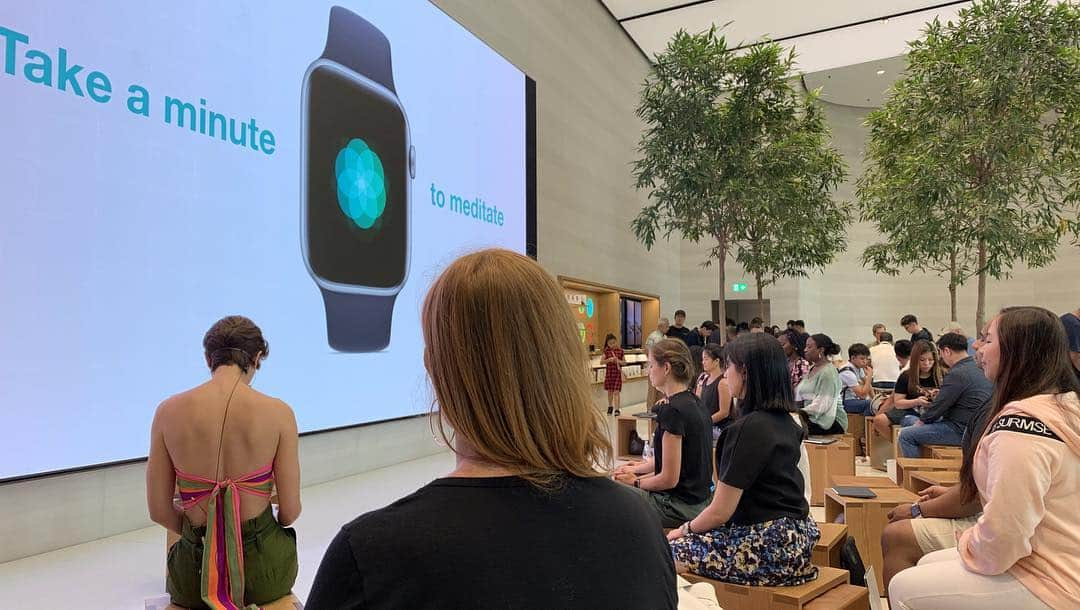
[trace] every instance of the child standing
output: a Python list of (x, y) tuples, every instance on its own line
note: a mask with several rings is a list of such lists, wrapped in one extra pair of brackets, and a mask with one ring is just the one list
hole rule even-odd
[(622, 384), (622, 375), (621, 366), (625, 365), (623, 350), (618, 345), (618, 341), (614, 334), (609, 333), (606, 337), (602, 363), (606, 365), (604, 388), (607, 392), (608, 398), (608, 415), (620, 416), (620, 396)]

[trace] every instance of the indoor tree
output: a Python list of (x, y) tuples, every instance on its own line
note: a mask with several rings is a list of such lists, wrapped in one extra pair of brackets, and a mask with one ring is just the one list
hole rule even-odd
[(805, 206), (827, 207), (826, 218), (840, 218), (834, 235), (819, 245), (825, 250), (843, 246), (842, 232), (848, 216), (846, 204), (834, 202), (829, 194), (844, 177), (844, 166), (839, 154), (828, 145), (828, 129), (816, 105), (816, 95), (805, 96), (791, 85), (794, 53), (784, 54), (776, 43), (757, 44), (738, 54), (714, 28), (696, 35), (680, 30), (652, 65), (637, 113), (646, 124), (634, 169), (637, 188), (647, 190), (650, 199), (631, 223), (634, 234), (649, 249), (660, 235), (666, 239), (674, 233), (693, 243), (705, 240), (711, 246), (703, 265), (718, 264), (719, 320), (725, 320), (725, 262), (732, 256), (751, 267), (760, 282), (784, 275), (795, 275), (820, 263), (803, 256), (808, 238), (797, 230), (796, 218), (819, 214)]
[(910, 43), (906, 71), (894, 85), (890, 100), (868, 115), (869, 138), (865, 158), (865, 172), (856, 184), (862, 219), (874, 222), (884, 239), (863, 252), (863, 263), (881, 272), (898, 273), (901, 267), (947, 274), (955, 317), (955, 289), (973, 275), (978, 278), (977, 328), (984, 327), (987, 277), (1005, 278), (1017, 262), (1036, 269), (1053, 261), (1061, 237), (1076, 226), (1078, 211), (1078, 102), (1080, 98), (1080, 11), (1068, 2), (1050, 4), (1045, 0), (982, 0), (960, 11), (957, 21), (928, 23), (924, 38)]

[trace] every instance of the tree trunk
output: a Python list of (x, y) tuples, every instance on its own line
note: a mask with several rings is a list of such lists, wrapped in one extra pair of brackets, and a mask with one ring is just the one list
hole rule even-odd
[(959, 320), (957, 310), (957, 300), (956, 296), (957, 288), (957, 270), (956, 253), (955, 250), (950, 253), (950, 272), (949, 279), (950, 307), (950, 323)]
[(975, 337), (983, 331), (985, 323), (986, 293), (987, 273), (986, 269), (987, 259), (987, 252), (985, 240), (980, 239), (978, 246), (978, 263), (979, 267), (978, 280), (978, 296), (977, 303)]
[(726, 279), (725, 268), (727, 252), (726, 239), (718, 238), (719, 253), (718, 268), (719, 281), (718, 310), (719, 323), (724, 330), (721, 336), (722, 340), (721, 345), (725, 344), (727, 340), (726, 326), (726, 308), (725, 289)]
[(765, 311), (763, 297), (763, 291), (761, 274), (755, 274), (755, 278), (757, 293), (757, 297), (759, 314), (758, 316), (765, 324)]

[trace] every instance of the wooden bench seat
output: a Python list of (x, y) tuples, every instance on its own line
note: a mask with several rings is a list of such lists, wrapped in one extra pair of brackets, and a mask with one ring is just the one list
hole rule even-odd
[(855, 459), (853, 443), (841, 436), (836, 436), (837, 441), (827, 445), (816, 444), (808, 442), (804, 443), (809, 463), (811, 486), (811, 492), (810, 505), (815, 506), (821, 506), (824, 502), (824, 493), (831, 475), (855, 475)]
[(911, 491), (921, 494), (923, 490), (931, 486), (937, 485), (946, 487), (950, 487), (959, 483), (959, 471), (953, 470), (947, 471), (912, 471), (910, 477), (912, 484)]
[(868, 588), (847, 584), (837, 587), (833, 588), (804, 606), (805, 610), (869, 610), (870, 605)]
[(847, 537), (847, 526), (842, 524), (818, 522), (818, 526), (821, 535), (812, 552), (812, 563), (817, 566), (839, 568), (841, 567), (840, 556), (842, 546)]
[(908, 490), (912, 490), (911, 473), (917, 471), (923, 471), (927, 472), (940, 471), (960, 470), (961, 466), (961, 460), (922, 458), (901, 458), (896, 461), (896, 470), (897, 484)]
[(713, 586), (720, 604), (724, 609), (755, 610), (804, 610), (813, 601), (823, 596), (831, 590), (848, 584), (848, 571), (840, 569), (819, 566), (818, 578), (806, 584), (794, 587), (753, 587), (720, 582), (690, 573), (682, 574), (683, 578), (693, 583), (704, 582)]

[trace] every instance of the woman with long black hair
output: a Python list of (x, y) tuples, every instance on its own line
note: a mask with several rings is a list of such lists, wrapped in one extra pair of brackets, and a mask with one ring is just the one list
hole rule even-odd
[(725, 378), (740, 405), (740, 415), (723, 431), (716, 449), (718, 483), (712, 501), (700, 514), (668, 534), (678, 571), (687, 571), (721, 581), (745, 585), (793, 586), (815, 579), (818, 571), (811, 563), (812, 548), (820, 536), (804, 495), (804, 479), (798, 467), (804, 431), (793, 420), (794, 405), (786, 359), (778, 341), (763, 333), (744, 334), (726, 346), (727, 367)]

